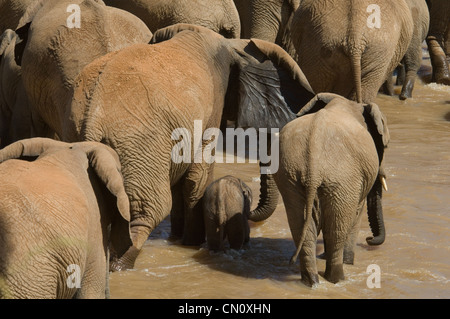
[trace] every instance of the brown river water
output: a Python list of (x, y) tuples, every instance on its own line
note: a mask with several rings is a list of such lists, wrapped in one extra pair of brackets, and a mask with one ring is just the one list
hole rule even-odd
[[(289, 260), (295, 249), (291, 236), (281, 198), (276, 211), (269, 219), (261, 223), (251, 223), (250, 247), (244, 251), (215, 254), (209, 252), (205, 246), (187, 247), (170, 240), (170, 223), (167, 219), (151, 234), (136, 262), (134, 269), (110, 274), (111, 298), (162, 299), (302, 299), (338, 298), (389, 299), (405, 298), (412, 299), (450, 298), (450, 87), (429, 83), (430, 69), (426, 56), (411, 99), (400, 101), (397, 96), (390, 97), (379, 94), (376, 102), (387, 117), (391, 140), (385, 156), (385, 165), (389, 190), (383, 196), (384, 214), (387, 235), (385, 243), (380, 246), (372, 247), (366, 244), (365, 238), (371, 235), (367, 219), (363, 217), (356, 250), (354, 265), (344, 265), (346, 280), (336, 284), (329, 283), (323, 277), (325, 261), (317, 258), (320, 282), (316, 288), (309, 288), (299, 283), (299, 265), (289, 265)], [(257, 164), (226, 164), (216, 164), (215, 179), (228, 174), (239, 177), (252, 188), (255, 206), (259, 196), (259, 169)], [(374, 287), (368, 265), (378, 265), (380, 282), (378, 287)], [(318, 255), (323, 252), (323, 243), (319, 237), (317, 248)]]

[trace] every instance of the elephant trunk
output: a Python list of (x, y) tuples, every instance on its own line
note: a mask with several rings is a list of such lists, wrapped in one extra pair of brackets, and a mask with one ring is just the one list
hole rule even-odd
[[(256, 222), (264, 221), (272, 215), (276, 208), (278, 203), (279, 193), (273, 175), (269, 174), (261, 174), (260, 191), (260, 196), (257, 208), (250, 212), (249, 216), (249, 220)], [(265, 165), (260, 163), (260, 166)]]
[(366, 242), (370, 245), (381, 245), (385, 240), (385, 229), (383, 217), (382, 204), (382, 188), (383, 186), (381, 178), (377, 178), (368, 195), (367, 199), (368, 217), (371, 230), (373, 234), (373, 237), (367, 237)]

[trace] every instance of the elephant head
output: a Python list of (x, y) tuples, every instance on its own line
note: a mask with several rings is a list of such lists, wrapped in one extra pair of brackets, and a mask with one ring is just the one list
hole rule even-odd
[[(272, 128), (281, 128), (296, 117), (296, 113), (315, 95), (302, 71), (291, 57), (278, 45), (260, 39), (238, 40), (228, 40), (228, 45), (231, 49), (234, 60), (231, 64), (231, 70), (222, 118), (235, 121), (237, 127)], [(272, 174), (261, 174), (261, 181), (260, 198), (257, 208), (250, 212), (249, 219), (256, 222), (262, 221), (270, 217), (276, 208), (279, 196), (278, 190)], [(177, 34), (187, 30), (197, 32), (209, 32), (202, 28), (197, 26), (185, 24), (176, 25), (161, 29), (155, 33), (151, 43), (156, 43), (164, 41), (173, 37)], [(261, 163), (260, 162), (260, 167), (268, 164)]]
[[(10, 159), (25, 159), (50, 156), (56, 153), (56, 157), (60, 156), (61, 152), (78, 152), (81, 156), (81, 160), (86, 162), (84, 167), (89, 170), (92, 169), (95, 174), (104, 186), (102, 192), (107, 199), (112, 195), (116, 204), (109, 207), (110, 211), (108, 218), (111, 226), (110, 237), (111, 244), (119, 255), (123, 254), (132, 244), (129, 225), (130, 219), (130, 212), (129, 201), (123, 185), (123, 181), (120, 169), (121, 169), (118, 156), (112, 149), (105, 145), (94, 142), (67, 143), (46, 138), (32, 138), (18, 141), (9, 145), (0, 151), (0, 163)], [(70, 170), (70, 167), (65, 167)]]
[[(368, 216), (371, 229), (374, 236), (366, 238), (368, 245), (379, 245), (383, 243), (385, 239), (385, 230), (382, 207), (382, 187), (387, 191), (386, 177), (383, 166), (384, 151), (388, 146), (390, 136), (387, 124), (387, 119), (375, 103), (362, 104), (361, 112), (366, 126), (373, 139), (377, 151), (379, 162), (379, 169), (378, 176), (367, 197), (367, 202)], [(325, 107), (332, 100), (336, 98), (344, 98), (336, 94), (328, 93), (320, 93), (311, 100), (298, 114), (299, 117), (310, 113), (313, 113)]]

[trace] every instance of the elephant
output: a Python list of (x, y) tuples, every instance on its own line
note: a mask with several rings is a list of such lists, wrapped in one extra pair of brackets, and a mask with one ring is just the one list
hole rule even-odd
[(331, 93), (320, 93), (300, 111), (299, 117), (285, 125), (280, 133), (280, 158), (279, 169), (274, 175), (285, 206), (289, 226), (297, 249), (291, 260), (293, 264), (300, 253), (300, 263), (301, 281), (308, 286), (313, 286), (319, 283), (317, 268), (315, 259), (317, 235), (322, 231), (325, 246), (326, 268), (324, 276), (329, 282), (336, 283), (344, 279), (343, 263), (354, 264), (354, 249), (366, 196), (368, 213), (372, 228), (378, 221), (380, 216), (373, 216), (382, 198), (375, 197), (382, 185), (386, 185), (384, 172), (380, 172), (385, 150), (389, 142), (389, 132), (386, 119), (376, 104), (361, 104)]
[(275, 43), (283, 47), (283, 37), (288, 23), (300, 4), (300, 0), (234, 0), (236, 6), (240, 16), (241, 24), (241, 38), (249, 39), (252, 38), (256, 38)]
[(25, 12), (27, 8), (34, 0), (2, 0), (0, 3), (0, 16), (2, 17), (0, 21), (0, 34), (9, 29), (15, 30), (19, 23), (19, 21)]
[(355, 1), (337, 0), (303, 0), (292, 18), (287, 37), (295, 51), (289, 51), (302, 69), (315, 93), (329, 92), (338, 94), (361, 103), (369, 103), (374, 100), (381, 86), (399, 64), (408, 49), (413, 33), (413, 20), (408, 6), (404, 0), (397, 1), (379, 0), (376, 5), (371, 0)]
[[(189, 136), (194, 132), (218, 129), (222, 116), (231, 121), (235, 121), (238, 127), (279, 128), (294, 118), (296, 114), (314, 95), (302, 71), (291, 57), (279, 46), (259, 39), (247, 40), (227, 39), (215, 32), (204, 27), (186, 24), (179, 24), (158, 30), (154, 35), (150, 44), (136, 44), (97, 59), (84, 68), (77, 78), (73, 96), (69, 102), (63, 104), (60, 113), (67, 114), (64, 122), (58, 126), (66, 128), (58, 133), (64, 141), (95, 141), (107, 144), (117, 152), (121, 162), (125, 188), (130, 200), (133, 246), (122, 256), (112, 256), (111, 267), (112, 271), (132, 268), (141, 249), (152, 230), (170, 214), (172, 221), (177, 221), (177, 227), (172, 227), (173, 236), (181, 239), (183, 245), (201, 245), (205, 240), (205, 230), (200, 201), (206, 188), (212, 181), (213, 162), (197, 157), (197, 150), (204, 154), (206, 149), (211, 143), (211, 138), (200, 139), (200, 149)], [(184, 148), (177, 148), (184, 143)]]
[(25, 92), (21, 77), (21, 70), (14, 60), (14, 49), (17, 39), (16, 33), (12, 29), (7, 29), (0, 37), (0, 148), (18, 140), (38, 136), (52, 136), (45, 124), (36, 113), (31, 106)]
[(215, 251), (224, 250), (224, 240), (227, 238), (231, 249), (240, 250), (249, 243), (250, 237), (250, 228), (248, 223), (248, 219), (252, 201), (252, 190), (240, 179), (233, 176), (227, 175), (211, 183), (206, 189), (202, 199), (203, 210), (207, 242), (209, 250)]
[[(402, 83), (402, 89), (399, 96), (400, 100), (405, 100), (412, 97), (412, 93), (416, 77), (422, 62), (422, 44), (425, 40), (427, 36), (429, 28), (429, 11), (425, 0), (405, 0), (410, 8), (412, 17), (414, 22), (414, 29), (412, 38), (409, 46), (402, 60), (402, 65), (397, 69), (399, 72), (397, 77), (402, 79), (396, 83)], [(385, 92), (389, 95), (394, 95), (394, 88), (392, 76), (387, 79)]]
[(130, 0), (126, 1), (120, 0), (104, 0), (106, 5), (119, 8), (130, 12), (140, 18), (148, 27), (153, 33), (162, 28), (179, 23), (184, 23), (198, 25), (206, 27), (222, 35), (227, 38), (239, 38), (241, 31), (241, 24), (238, 12), (232, 0)]
[[(148, 43), (152, 36), (151, 32), (140, 19), (128, 12), (115, 8), (108, 7), (101, 0), (37, 0), (30, 5), (22, 18), (16, 31), (21, 41), (17, 41), (15, 48), (16, 63), (21, 67), (23, 84), (30, 102), (36, 112), (53, 132), (61, 132), (60, 124), (65, 115), (60, 113), (60, 103), (69, 99), (72, 93), (75, 78), (85, 65), (107, 53), (114, 51), (135, 43)], [(81, 20), (77, 26), (77, 17)]]
[(0, 150), (0, 174), (2, 182), (0, 208), (0, 298), (32, 299), (109, 298), (108, 278), (109, 274), (108, 259), (110, 244), (123, 251), (131, 247), (129, 202), (125, 191), (120, 170), (120, 163), (116, 153), (106, 145), (94, 142), (67, 143), (47, 138), (32, 138), (18, 141)]
[(446, 0), (426, 0), (430, 10), (430, 26), (426, 41), (429, 50), (432, 67), (432, 81), (441, 84), (450, 85), (450, 6), (450, 2)]

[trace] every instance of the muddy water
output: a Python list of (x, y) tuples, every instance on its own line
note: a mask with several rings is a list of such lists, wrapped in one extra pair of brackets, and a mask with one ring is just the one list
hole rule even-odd
[[(271, 298), (277, 299), (312, 298), (450, 298), (450, 101), (450, 87), (428, 84), (430, 69), (425, 62), (420, 72), (421, 78), (416, 85), (413, 98), (406, 101), (399, 101), (397, 97), (379, 95), (376, 102), (388, 118), (391, 140), (385, 159), (389, 190), (384, 196), (384, 211), (387, 235), (386, 242), (379, 247), (369, 247), (364, 239), (371, 234), (366, 217), (362, 221), (356, 250), (355, 265), (344, 265), (346, 280), (335, 285), (324, 280), (325, 261), (317, 259), (321, 285), (311, 289), (300, 284), (298, 265), (290, 266), (288, 262), (294, 248), (283, 205), (281, 200), (273, 216), (264, 223), (251, 223), (251, 247), (244, 251), (225, 254), (212, 254), (204, 247), (186, 247), (169, 240), (170, 224), (166, 220), (152, 233), (136, 262), (135, 269), (110, 275), (111, 298), (163, 298), (167, 299), (226, 298), (250, 299)], [(221, 164), (216, 166), (215, 177), (231, 174), (242, 178), (252, 189), (256, 203), (259, 194), (258, 171), (257, 164)], [(368, 288), (367, 266), (377, 264), (380, 271), (380, 288)], [(323, 242), (319, 239), (317, 250), (318, 255), (323, 251)]]

